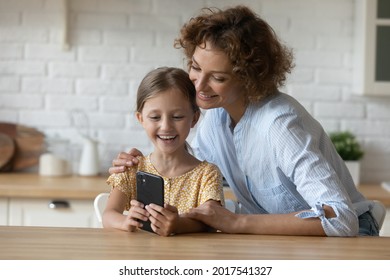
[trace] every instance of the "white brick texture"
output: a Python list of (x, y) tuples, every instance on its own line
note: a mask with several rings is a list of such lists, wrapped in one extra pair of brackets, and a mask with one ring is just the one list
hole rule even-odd
[(362, 182), (374, 183), (390, 179), (390, 98), (356, 96), (352, 94), (352, 67), (354, 59), (354, 18), (355, 0), (256, 0), (157, 0), (70, 0), (70, 10), (68, 28), (70, 50), (63, 50), (64, 27), (61, 0), (0, 0), (0, 121), (20, 123), (38, 128), (49, 137), (56, 135), (68, 139), (75, 150), (80, 150), (82, 144), (76, 128), (84, 124), (72, 118), (71, 112), (78, 110), (87, 115), (89, 127), (87, 131), (97, 139), (102, 153), (101, 171), (105, 173), (112, 160), (121, 150), (137, 147), (146, 152), (151, 151), (152, 146), (134, 116), (136, 90), (140, 81), (147, 72), (156, 67), (166, 65), (186, 68), (181, 51), (173, 48), (173, 43), (183, 23), (198, 13), (203, 6), (214, 6), (222, 8), (238, 4), (248, 5), (269, 22), (286, 45), (293, 48), (296, 66), (283, 89), (301, 102), (305, 108), (319, 120), (327, 132), (338, 130), (349, 130), (357, 134), (366, 151), (362, 164)]

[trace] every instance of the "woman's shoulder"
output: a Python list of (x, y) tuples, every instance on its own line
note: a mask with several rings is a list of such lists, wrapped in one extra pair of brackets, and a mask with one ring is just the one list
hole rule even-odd
[(279, 93), (272, 96), (261, 102), (255, 103), (251, 105), (251, 116), (252, 120), (260, 121), (264, 124), (265, 123), (273, 123), (279, 120), (285, 120), (289, 119), (291, 120), (299, 118), (303, 118), (307, 117), (308, 113), (304, 107), (293, 97), (287, 94), (278, 92)]
[(202, 122), (201, 120), (201, 124), (204, 124), (210, 126), (216, 125), (220, 125), (224, 123), (226, 123), (227, 119), (229, 116), (226, 110), (222, 108), (216, 108), (212, 109), (208, 109), (205, 113)]
[(281, 92), (277, 93), (262, 100), (257, 102), (252, 103), (252, 107), (256, 112), (261, 111), (268, 111), (277, 113), (278, 112), (288, 111), (292, 110), (296, 107), (299, 106), (299, 102), (296, 99), (289, 95)]

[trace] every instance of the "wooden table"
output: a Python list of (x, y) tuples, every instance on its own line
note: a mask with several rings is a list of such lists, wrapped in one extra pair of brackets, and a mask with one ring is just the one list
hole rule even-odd
[(249, 259), (287, 260), (291, 259), (304, 260), (309, 259), (318, 260), (325, 259), (330, 260), (335, 259), (362, 260), (375, 259), (390, 260), (390, 237), (355, 237), (349, 238), (327, 237), (273, 236), (261, 235), (243, 235), (216, 233), (207, 233), (187, 234), (165, 237), (142, 231), (131, 233), (116, 230), (85, 228), (56, 228), (34, 227), (14, 227), (0, 226), (0, 259), (18, 260), (22, 259), (29, 260), (35, 259), (42, 260), (52, 259), (63, 260), (92, 260), (127, 259), (150, 260), (154, 259), (175, 260), (199, 260), (216, 259), (223, 260), (236, 259), (240, 260)]

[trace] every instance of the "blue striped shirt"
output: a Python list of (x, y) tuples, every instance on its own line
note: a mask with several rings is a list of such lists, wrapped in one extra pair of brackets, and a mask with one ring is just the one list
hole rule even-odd
[[(241, 213), (253, 214), (268, 213), (290, 213), (298, 211), (304, 211), (296, 216), (303, 218), (312, 217), (319, 217), (325, 232), (328, 236), (353, 236), (359, 234), (358, 216), (368, 210), (370, 204), (356, 188), (346, 166), (337, 153), (332, 143), (320, 124), (292, 97), (281, 92), (263, 101), (250, 104), (237, 125), (232, 129), (230, 116), (223, 108), (209, 109), (201, 121), (191, 145), (195, 155), (199, 158), (217, 164), (241, 204)], [(337, 217), (328, 219), (324, 215), (322, 207), (325, 204), (331, 206), (335, 212)]]

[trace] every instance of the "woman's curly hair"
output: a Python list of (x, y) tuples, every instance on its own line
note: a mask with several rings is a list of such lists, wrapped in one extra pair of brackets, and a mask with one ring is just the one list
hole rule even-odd
[(192, 57), (197, 46), (201, 46), (206, 42), (227, 54), (233, 66), (233, 74), (242, 82), (246, 89), (247, 97), (249, 101), (256, 101), (275, 93), (277, 89), (285, 83), (287, 73), (290, 73), (293, 66), (293, 56), (291, 50), (279, 42), (279, 40), (273, 29), (263, 20), (248, 8), (244, 6), (237, 6), (223, 10), (215, 8), (204, 8), (199, 16), (190, 19), (182, 28), (180, 32), (180, 37), (176, 39), (174, 44), (176, 48), (183, 48), (189, 67), (192, 65)]

